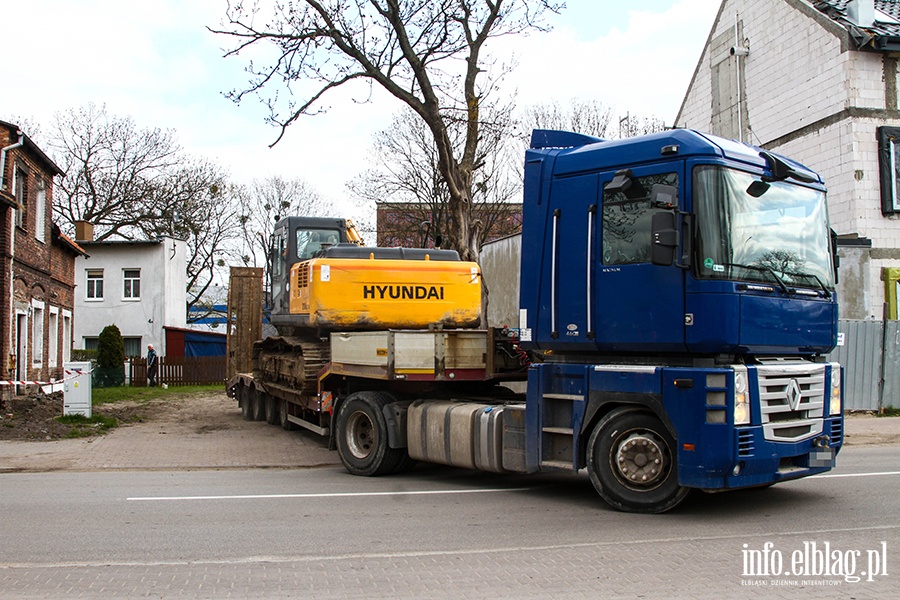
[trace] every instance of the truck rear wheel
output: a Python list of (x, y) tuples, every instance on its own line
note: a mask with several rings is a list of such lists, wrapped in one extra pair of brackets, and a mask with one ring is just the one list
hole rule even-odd
[(287, 399), (282, 399), (279, 405), (280, 422), (283, 429), (290, 431), (296, 430), (298, 426), (289, 420), (290, 408), (290, 404)]
[(404, 448), (389, 448), (387, 426), (382, 409), (386, 405), (395, 400), (391, 395), (383, 392), (356, 392), (347, 397), (340, 407), (337, 420), (337, 447), (342, 463), (348, 472), (355, 475), (370, 476), (385, 475), (396, 471), (402, 464), (406, 453)]
[(265, 407), (265, 419), (268, 424), (273, 425), (280, 425), (280, 403), (283, 401), (269, 394), (261, 394)]
[(238, 387), (237, 392), (239, 403), (242, 413), (243, 419), (248, 421), (253, 420), (253, 405), (251, 391), (248, 386), (241, 384)]
[(251, 387), (250, 390), (252, 408), (253, 420), (260, 421), (265, 420), (265, 404), (263, 396), (255, 387)]
[(617, 509), (629, 512), (660, 513), (670, 510), (682, 502), (690, 490), (679, 485), (677, 477), (677, 458), (675, 441), (659, 419), (646, 411), (624, 408), (615, 410), (601, 419), (595, 427), (588, 441), (588, 471), (593, 485), (604, 500)]

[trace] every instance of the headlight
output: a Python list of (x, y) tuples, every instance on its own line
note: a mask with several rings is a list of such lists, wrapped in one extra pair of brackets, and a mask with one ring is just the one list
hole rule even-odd
[(831, 363), (831, 386), (830, 407), (829, 414), (832, 416), (840, 415), (842, 411), (841, 382), (841, 365), (837, 363)]
[(734, 425), (745, 425), (749, 424), (751, 419), (747, 379), (747, 371), (746, 367), (740, 366), (734, 366), (734, 400), (733, 405)]

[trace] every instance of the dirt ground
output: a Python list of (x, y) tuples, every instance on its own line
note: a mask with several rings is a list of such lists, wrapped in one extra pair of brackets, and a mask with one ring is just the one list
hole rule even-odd
[[(165, 422), (173, 424), (185, 424), (194, 434), (228, 428), (234, 422), (233, 415), (223, 414), (222, 404), (229, 401), (224, 391), (217, 393), (202, 392), (174, 395), (161, 399), (138, 402), (130, 401), (107, 403), (93, 408), (93, 416), (114, 417), (120, 427), (149, 422)], [(0, 440), (50, 441), (70, 437), (86, 437), (105, 433), (100, 426), (72, 426), (60, 423), (55, 418), (63, 415), (63, 396), (61, 391), (50, 395), (39, 394), (19, 397), (12, 400), (4, 400), (0, 409)], [(72, 433), (75, 429), (79, 430), (77, 436)]]

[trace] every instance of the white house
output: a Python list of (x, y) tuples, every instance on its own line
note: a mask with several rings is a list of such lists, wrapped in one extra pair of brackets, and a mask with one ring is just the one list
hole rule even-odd
[(741, 140), (791, 157), (821, 173), (828, 187), (831, 224), (839, 236), (841, 319), (881, 319), (886, 305), (892, 308), (888, 318), (896, 318), (897, 279), (900, 272), (900, 115), (898, 80), (898, 59), (900, 48), (900, 2), (876, 0), (723, 0), (674, 125), (687, 127)]
[(92, 227), (79, 222), (76, 234), (80, 245), (89, 254), (89, 258), (79, 257), (75, 264), (75, 279), (76, 283), (74, 344), (76, 348), (95, 349), (100, 332), (108, 325), (115, 324), (124, 338), (126, 356), (146, 355), (146, 344), (153, 344), (160, 355), (165, 355), (165, 327), (186, 328), (186, 242), (167, 237), (143, 241), (93, 241)]

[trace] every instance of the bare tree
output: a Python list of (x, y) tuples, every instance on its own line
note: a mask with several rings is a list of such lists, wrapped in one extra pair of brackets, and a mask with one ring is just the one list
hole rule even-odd
[(71, 229), (74, 221), (83, 220), (94, 224), (98, 240), (119, 236), (130, 239), (139, 231), (145, 219), (173, 211), (166, 194), (156, 193), (164, 188), (176, 188), (178, 183), (169, 181), (169, 173), (178, 167), (182, 157), (171, 130), (139, 129), (131, 118), (121, 118), (109, 115), (105, 106), (90, 105), (56, 114), (49, 142), (55, 158), (66, 175), (58, 184), (54, 198), (54, 213), (60, 218), (62, 226)]
[[(248, 66), (252, 78), (247, 87), (230, 95), (237, 102), (248, 94), (258, 94), (269, 104), (271, 121), (282, 128), (278, 140), (301, 115), (323, 111), (322, 98), (331, 91), (359, 79), (382, 88), (407, 105), (427, 126), (438, 154), (438, 171), (447, 184), (451, 243), (466, 260), (478, 257), (471, 231), (471, 211), (480, 132), (482, 100), (503, 73), (500, 68), (493, 77), (486, 72), (489, 65), (482, 53), (485, 43), (492, 37), (522, 33), (541, 28), (541, 17), (548, 11), (557, 12), (561, 6), (549, 0), (353, 0), (337, 3), (306, 0), (277, 6), (269, 22), (263, 26), (255, 8), (246, 11), (241, 3), (231, 4), (226, 13), (227, 26), (214, 32), (233, 37), (236, 45), (227, 55), (238, 55), (253, 46), (270, 43), (278, 49), (273, 63), (262, 67)], [(450, 121), (464, 122), (464, 144), (455, 145), (451, 132)], [(302, 98), (282, 105), (276, 88), (281, 84), (288, 90), (287, 96)]]
[(640, 117), (628, 114), (624, 117), (620, 118), (619, 123), (619, 131), (618, 138), (634, 137), (662, 131), (668, 128), (663, 121), (656, 117)]
[(529, 141), (532, 129), (567, 130), (602, 138), (609, 138), (614, 135), (613, 122), (614, 112), (612, 108), (598, 100), (587, 100), (571, 99), (568, 105), (564, 106), (557, 101), (532, 105), (524, 109), (520, 118), (520, 136), (526, 143)]
[(54, 125), (48, 137), (54, 158), (65, 172), (56, 189), (53, 209), (61, 228), (71, 235), (76, 221), (83, 220), (94, 224), (97, 241), (112, 239), (145, 239), (165, 235), (185, 240), (188, 245), (187, 284), (187, 309), (198, 303), (215, 280), (215, 274), (230, 239), (237, 236), (239, 223), (231, 206), (225, 173), (215, 164), (185, 155), (175, 141), (174, 132), (157, 129), (139, 129), (132, 119), (108, 115), (105, 106), (89, 105), (57, 114)]
[[(425, 124), (415, 113), (408, 109), (395, 115), (390, 126), (376, 135), (372, 152), (375, 167), (356, 177), (348, 186), (355, 195), (379, 206), (378, 244), (388, 246), (441, 246), (448, 241), (450, 229), (449, 189), (438, 168), (439, 157), (433, 138)], [(498, 116), (482, 122), (482, 136), (473, 177), (473, 205), (470, 214), (480, 225), (470, 229), (475, 247), (480, 247), (486, 239), (514, 233), (520, 226), (518, 219), (509, 220), (510, 213), (518, 213), (517, 207), (509, 204), (518, 189), (513, 172), (506, 168), (503, 158), (504, 143), (510, 134), (511, 108), (505, 106), (503, 110), (491, 110)], [(461, 127), (457, 126), (450, 129), (456, 143), (462, 143)]]
[(276, 221), (281, 217), (298, 216), (339, 217), (338, 209), (332, 201), (323, 197), (305, 181), (299, 178), (287, 179), (280, 176), (272, 176), (255, 180), (248, 186), (240, 188), (237, 192), (239, 212), (237, 216), (241, 233), (239, 256), (241, 262), (246, 266), (262, 266), (267, 272), (268, 268), (267, 254), (270, 246), (270, 238)]

